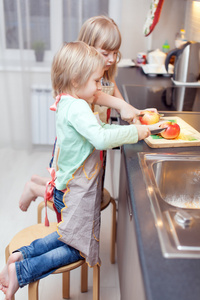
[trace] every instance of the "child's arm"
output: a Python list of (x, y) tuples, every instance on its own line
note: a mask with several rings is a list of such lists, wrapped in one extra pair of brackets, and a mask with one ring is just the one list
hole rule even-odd
[[(150, 126), (138, 124), (135, 124), (136, 130), (137, 128), (138, 136), (138, 141), (146, 138), (150, 135), (150, 128), (148, 128), (152, 126), (152, 125)], [(118, 127), (121, 127), (121, 125), (113, 124), (108, 124), (102, 123), (102, 127), (106, 129), (106, 128), (109, 129), (114, 129)], [(155, 126), (154, 124), (154, 128), (157, 129), (160, 127), (156, 125)]]
[(102, 92), (98, 92), (96, 95), (95, 102), (94, 104), (102, 105), (105, 106), (110, 107), (117, 110), (120, 114), (122, 119), (130, 123), (132, 123), (135, 118), (136, 120), (136, 115), (139, 114), (140, 110), (137, 109), (129, 104), (125, 101), (121, 99), (107, 94)]
[(138, 133), (138, 140), (142, 140), (146, 138), (150, 135), (150, 131), (148, 127), (149, 126), (143, 125), (137, 125), (136, 123), (135, 127), (136, 126)]
[(114, 92), (113, 96), (121, 99), (124, 100), (124, 99), (119, 90), (115, 81), (113, 81), (114, 85)]
[(84, 100), (78, 100), (71, 105), (68, 115), (68, 121), (75, 129), (80, 134), (92, 144), (96, 149), (103, 150), (120, 146), (124, 144), (128, 144), (137, 143), (138, 139), (143, 139), (149, 136), (150, 132), (148, 126), (142, 125), (119, 125), (99, 124), (96, 118), (87, 104)]

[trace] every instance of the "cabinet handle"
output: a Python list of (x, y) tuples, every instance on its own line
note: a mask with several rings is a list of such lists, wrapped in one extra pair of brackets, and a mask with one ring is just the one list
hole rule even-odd
[(131, 221), (133, 216), (132, 210), (130, 196), (128, 191), (126, 189), (126, 193), (127, 203), (128, 211), (130, 219)]
[[(120, 124), (119, 117), (117, 116), (111, 116), (110, 119), (110, 124), (115, 124), (119, 125)], [(121, 148), (119, 147), (116, 147), (112, 148), (112, 150), (119, 149)]]

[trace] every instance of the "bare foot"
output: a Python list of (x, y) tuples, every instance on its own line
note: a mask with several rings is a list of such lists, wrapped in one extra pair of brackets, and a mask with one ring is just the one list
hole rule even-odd
[(36, 185), (30, 181), (28, 182), (27, 182), (24, 188), (24, 190), (19, 202), (19, 206), (22, 211), (27, 211), (27, 210), (31, 203), (33, 201), (37, 198), (34, 193), (33, 186), (34, 185)]
[(8, 287), (9, 282), (8, 271), (8, 265), (6, 265), (3, 269), (0, 274), (0, 290), (5, 294)]
[(45, 191), (46, 189), (46, 185), (41, 185), (31, 181), (27, 182), (24, 188), (24, 190), (19, 202), (19, 206), (22, 211), (27, 211), (28, 208), (32, 201), (35, 201), (37, 197), (44, 197)]
[(6, 294), (8, 287), (6, 287), (2, 285), (0, 285), (0, 290), (5, 294)]
[(17, 261), (19, 261), (23, 259), (21, 252), (16, 252), (12, 254), (11, 254), (6, 265), (0, 273), (0, 290), (5, 294), (6, 294), (9, 284), (10, 279), (9, 276), (9, 270), (8, 272), (9, 266), (10, 264), (14, 264)]
[(6, 291), (6, 295), (5, 300), (12, 300), (13, 295), (14, 295), (19, 288), (18, 280), (17, 277), (16, 272), (15, 263), (11, 263), (8, 267), (9, 283), (8, 287)]

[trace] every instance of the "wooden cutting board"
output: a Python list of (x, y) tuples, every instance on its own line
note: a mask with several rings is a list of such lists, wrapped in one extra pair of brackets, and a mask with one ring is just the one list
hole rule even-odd
[(162, 120), (171, 121), (176, 122), (180, 127), (180, 132), (179, 136), (175, 139), (169, 140), (163, 138), (159, 135), (150, 135), (147, 139), (146, 137), (145, 142), (152, 148), (159, 148), (178, 147), (199, 146), (200, 146), (200, 133), (182, 119), (179, 117), (163, 117)]

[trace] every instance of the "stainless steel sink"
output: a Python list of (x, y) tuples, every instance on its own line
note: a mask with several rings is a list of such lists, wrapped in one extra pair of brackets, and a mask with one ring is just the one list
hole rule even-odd
[(153, 169), (153, 173), (161, 198), (168, 203), (177, 207), (196, 209), (200, 209), (200, 160), (191, 160), (185, 156), (179, 157), (168, 155), (168, 159), (165, 158), (164, 160), (153, 163), (152, 167)]
[(146, 185), (147, 190), (151, 204), (153, 213), (162, 251), (164, 256), (169, 258), (176, 257), (200, 257), (200, 154), (195, 152), (189, 153), (144, 153), (138, 153), (139, 159)]

